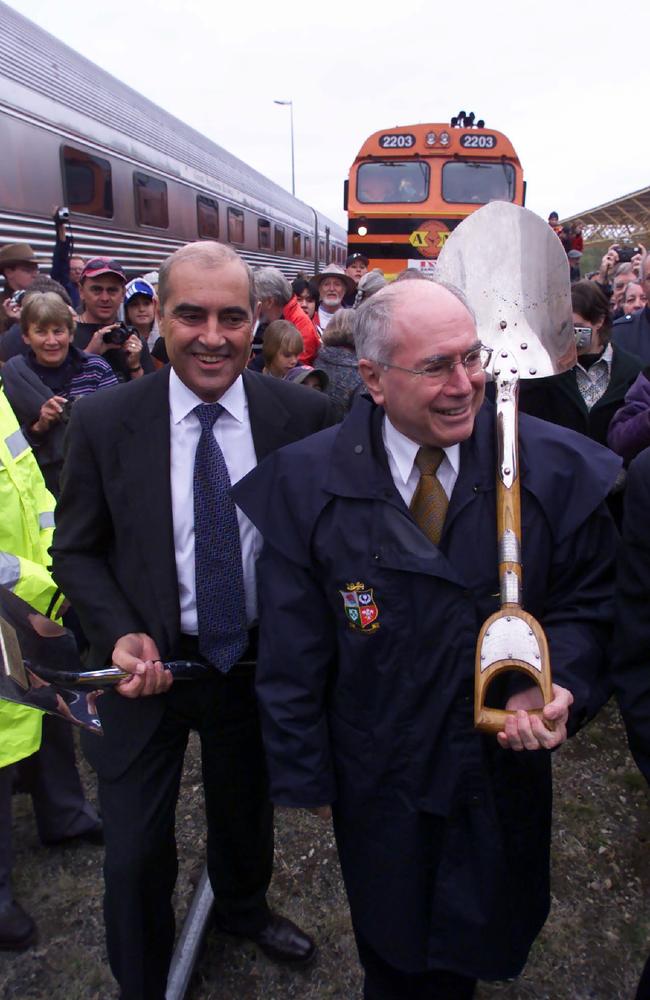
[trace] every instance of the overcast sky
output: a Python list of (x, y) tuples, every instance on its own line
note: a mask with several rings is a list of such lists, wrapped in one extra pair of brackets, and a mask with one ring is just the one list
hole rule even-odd
[(528, 185), (527, 206), (546, 218), (551, 209), (566, 217), (650, 184), (650, 129), (647, 112), (650, 5), (636, 2), (621, 16), (611, 3), (550, 0), (540, 3), (465, 0), (464, 5), (430, 0), (390, 0), (306, 2), (243, 0), (119, 0), (87, 4), (65, 0), (10, 0), (11, 6), (114, 75), (289, 190), (291, 185), (289, 109), (272, 104), (274, 98), (294, 100), (297, 196), (344, 225), (342, 202), (343, 180), (363, 140), (376, 130), (421, 122), (445, 122), (462, 108), (484, 118), (487, 126), (507, 134), (518, 152)]

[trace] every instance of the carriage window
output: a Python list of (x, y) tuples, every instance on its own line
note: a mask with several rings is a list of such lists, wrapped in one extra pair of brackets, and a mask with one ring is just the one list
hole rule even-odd
[(309, 259), (312, 258), (312, 240), (310, 236), (305, 236), (305, 257)]
[(325, 244), (323, 240), (319, 240), (319, 260), (324, 262), (325, 258)]
[(244, 244), (244, 215), (243, 211), (229, 207), (228, 212), (228, 242)]
[(71, 211), (107, 218), (113, 217), (113, 204), (111, 166), (109, 161), (65, 145), (62, 150), (63, 156), (63, 173), (65, 200)]
[(139, 172), (134, 172), (133, 176), (134, 180), (135, 210), (137, 225), (160, 228), (169, 228), (167, 196), (167, 184), (163, 181)]
[(274, 243), (276, 252), (285, 252), (285, 232), (284, 227), (275, 226), (274, 235)]
[(197, 196), (197, 221), (198, 235), (200, 239), (209, 239), (218, 240), (219, 236), (219, 206), (216, 200), (203, 196)]
[(515, 172), (513, 166), (506, 163), (450, 162), (443, 165), (442, 178), (442, 196), (445, 202), (456, 203), (486, 204), (494, 200), (513, 201), (515, 193)]
[(295, 231), (293, 233), (293, 252), (292, 250), (294, 256), (302, 256), (302, 243), (301, 234)]
[(422, 162), (388, 161), (386, 162), (367, 163), (359, 166), (357, 174), (357, 200), (363, 203), (416, 203), (425, 201), (428, 195), (429, 183), (429, 165)]
[(260, 219), (258, 222), (258, 247), (261, 249), (270, 249), (271, 245), (271, 229), (269, 220)]

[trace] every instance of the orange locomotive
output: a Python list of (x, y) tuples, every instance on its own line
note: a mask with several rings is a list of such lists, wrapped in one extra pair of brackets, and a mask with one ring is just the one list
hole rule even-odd
[(381, 268), (390, 280), (407, 267), (429, 270), (435, 267), (435, 260), (448, 235), (463, 218), (482, 205), (495, 200), (506, 200), (523, 206), (525, 198), (525, 184), (519, 159), (510, 141), (501, 133), (485, 128), (484, 122), (462, 111), (449, 124), (425, 124), (401, 126), (375, 133), (366, 140), (352, 166), (345, 187), (345, 207), (348, 213), (348, 253), (361, 252), (369, 258), (369, 266)]

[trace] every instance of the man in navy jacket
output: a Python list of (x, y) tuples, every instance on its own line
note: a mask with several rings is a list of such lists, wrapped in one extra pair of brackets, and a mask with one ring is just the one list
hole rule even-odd
[[(266, 537), (258, 569), (261, 615), (258, 690), (274, 801), (328, 815), (330, 805), (369, 1000), (472, 997), (477, 980), (517, 976), (548, 913), (551, 804), (551, 750), (597, 708), (599, 676), (610, 621), (615, 541), (612, 521), (603, 503), (621, 463), (598, 445), (538, 419), (520, 419), (524, 607), (542, 623), (549, 642), (555, 687), (543, 716), (555, 729), (523, 711), (514, 712), (497, 738), (477, 733), (472, 717), (475, 646), (481, 623), (499, 606), (493, 410), (483, 402), (485, 375), (476, 359), (480, 346), (473, 318), (457, 292), (430, 282), (386, 287), (362, 308), (355, 337), (360, 369), (373, 400), (361, 397), (343, 424), (275, 453), (235, 488), (236, 501)], [(445, 450), (436, 477), (450, 500), (439, 545), (427, 538), (408, 509), (420, 475), (415, 459), (421, 444)], [(539, 704), (537, 689), (508, 688), (507, 674), (502, 695), (507, 708), (524, 710)]]

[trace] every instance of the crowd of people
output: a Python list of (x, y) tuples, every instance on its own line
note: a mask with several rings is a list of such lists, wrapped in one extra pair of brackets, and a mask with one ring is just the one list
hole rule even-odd
[[(129, 676), (97, 700), (104, 735), (81, 734), (83, 749), (97, 775), (101, 818), (83, 794), (69, 726), (25, 706), (0, 701), (0, 950), (23, 950), (36, 941), (36, 922), (12, 896), (11, 795), (15, 788), (31, 791), (42, 841), (104, 843), (106, 949), (121, 1000), (163, 1000), (175, 934), (172, 894), (177, 872), (174, 815), (188, 733), (200, 735), (207, 829), (207, 859), (217, 927), (252, 940), (273, 960), (302, 967), (318, 949), (311, 935), (267, 905), (273, 862), (273, 803), (312, 810), (334, 828), (368, 1000), (460, 1000), (473, 997), (478, 981), (518, 976), (548, 912), (552, 750), (588, 722), (615, 689), (622, 707), (633, 755), (650, 781), (650, 255), (621, 262), (620, 248), (609, 248), (597, 272), (570, 285), (578, 362), (567, 373), (521, 383), (520, 460), (526, 608), (544, 627), (551, 650), (554, 698), (543, 707), (539, 690), (503, 678), (500, 693), (511, 713), (496, 740), (473, 729), (474, 657), (479, 626), (498, 606), (494, 422), (485, 373), (491, 352), (480, 343), (471, 307), (461, 293), (411, 268), (389, 284), (361, 252), (290, 282), (277, 267), (250, 268), (231, 247), (209, 241), (183, 246), (152, 272), (131, 279), (111, 257), (78, 258), (59, 212), (51, 276), (40, 275), (33, 248), (20, 242), (1, 247), (0, 372), (0, 583), (73, 631), (88, 665), (117, 664)], [(196, 661), (211, 668), (201, 679), (178, 682), (167, 662)], [(573, 272), (582, 250), (580, 232), (560, 232)], [(650, 968), (639, 985), (639, 1000), (650, 998)]]

